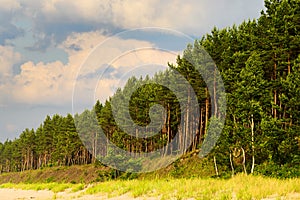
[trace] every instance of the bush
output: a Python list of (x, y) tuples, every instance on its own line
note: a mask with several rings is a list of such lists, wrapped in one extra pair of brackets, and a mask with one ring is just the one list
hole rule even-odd
[(273, 163), (267, 163), (260, 165), (256, 166), (256, 173), (259, 174), (266, 176), (277, 178), (299, 178), (300, 176), (300, 167), (297, 165), (286, 164), (280, 166)]
[(95, 181), (98, 182), (102, 182), (107, 181), (113, 179), (112, 175), (112, 171), (114, 170), (107, 171), (99, 170), (97, 171), (98, 175), (98, 176)]

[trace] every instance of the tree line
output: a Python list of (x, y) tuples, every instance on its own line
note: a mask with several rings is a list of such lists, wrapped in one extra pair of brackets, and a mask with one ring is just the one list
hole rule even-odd
[[(38, 129), (25, 129), (17, 139), (0, 143), (0, 172), (20, 171), (40, 168), (45, 166), (87, 164), (96, 162), (97, 155), (106, 155), (110, 152), (106, 145), (98, 145), (100, 140), (106, 139), (98, 136), (95, 127), (99, 125), (109, 141), (121, 148), (136, 155), (145, 153), (160, 149), (163, 155), (183, 149), (184, 153), (199, 150), (207, 136), (207, 132), (212, 116), (220, 117), (226, 108), (225, 124), (221, 136), (209, 157), (213, 158), (217, 173), (220, 166), (232, 172), (239, 171), (254, 173), (255, 169), (267, 175), (272, 175), (279, 168), (293, 169), (299, 167), (300, 161), (300, 40), (299, 32), (300, 28), (300, 3), (296, 0), (265, 0), (266, 11), (262, 11), (259, 19), (246, 21), (239, 25), (223, 29), (214, 28), (211, 33), (188, 45), (182, 56), (178, 56), (176, 64), (169, 64), (169, 69), (158, 73), (151, 77), (130, 78), (123, 89), (118, 89), (115, 94), (102, 104), (98, 101), (91, 110), (86, 110), (81, 114), (62, 116), (56, 115), (47, 117)], [(203, 48), (209, 53), (219, 71), (225, 86), (226, 96), (215, 90), (220, 83), (215, 75), (216, 67), (206, 73), (213, 74), (205, 81), (195, 68), (195, 64), (203, 61)], [(186, 95), (180, 100), (172, 90), (162, 85), (169, 85), (176, 82), (177, 91), (186, 90)], [(217, 96), (226, 98), (227, 108), (223, 107), (217, 103)], [(189, 84), (188, 89), (184, 83), (178, 80), (175, 71), (180, 73)], [(155, 108), (164, 113), (151, 111), (156, 103), (165, 109)], [(213, 85), (213, 91), (209, 93), (208, 84)], [(161, 127), (158, 134), (154, 135), (157, 126)], [(192, 96), (192, 91), (196, 95), (197, 103)], [(146, 137), (137, 137), (146, 133)], [(126, 130), (133, 132), (130, 136)], [(123, 127), (118, 126), (119, 121)], [(133, 119), (134, 124), (128, 119)]]

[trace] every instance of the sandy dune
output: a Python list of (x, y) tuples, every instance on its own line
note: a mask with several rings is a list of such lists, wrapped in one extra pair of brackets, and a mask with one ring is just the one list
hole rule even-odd
[(38, 191), (26, 190), (8, 189), (0, 189), (0, 199), (3, 200), (44, 200), (53, 199), (54, 192), (44, 190)]
[(128, 200), (132, 199), (137, 200), (142, 200), (146, 199), (155, 200), (160, 198), (142, 197), (134, 198), (128, 194), (125, 194), (121, 196), (109, 198), (108, 199), (107, 195), (81, 195), (79, 194), (83, 191), (74, 193), (64, 192), (60, 192), (56, 194), (51, 191), (43, 190), (38, 191), (30, 190), (8, 189), (0, 189), (0, 200), (54, 200), (52, 199), (61, 200), (66, 200), (70, 199), (81, 200), (99, 200), (103, 199), (116, 200)]

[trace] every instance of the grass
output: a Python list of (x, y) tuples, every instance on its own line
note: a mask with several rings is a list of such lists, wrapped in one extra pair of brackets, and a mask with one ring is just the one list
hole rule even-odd
[(251, 176), (239, 175), (229, 180), (219, 179), (201, 179), (197, 178), (191, 179), (164, 179), (150, 180), (110, 181), (96, 184), (89, 188), (84, 192), (87, 194), (92, 194), (103, 193), (109, 194), (110, 197), (117, 196), (130, 192), (133, 197), (145, 196), (152, 197), (159, 197), (162, 199), (183, 199), (187, 198), (204, 199), (230, 199), (234, 198), (241, 199), (262, 199), (274, 195), (282, 197), (295, 193), (300, 193), (300, 179), (292, 179), (282, 180), (257, 176)]
[[(237, 199), (260, 199), (270, 197), (270, 196), (278, 198), (285, 197), (295, 194), (300, 195), (300, 179), (288, 179), (284, 180), (259, 176), (246, 176), (241, 174), (227, 180), (223, 179), (216, 179), (208, 178), (204, 179), (196, 178), (187, 179), (183, 178), (175, 179), (171, 178), (157, 179), (147, 179), (141, 180), (137, 179), (133, 180), (115, 180), (92, 184), (84, 191), (82, 191), (82, 195), (106, 194), (110, 197), (119, 196), (125, 194), (129, 194), (134, 197), (157, 197), (161, 199), (185, 199), (189, 198), (200, 199)], [(49, 189), (55, 193), (63, 191), (67, 189), (72, 192), (81, 191), (87, 186), (83, 184), (58, 183), (20, 184), (15, 184), (7, 183), (0, 185), (0, 188), (13, 188), (31, 190), (42, 190)]]

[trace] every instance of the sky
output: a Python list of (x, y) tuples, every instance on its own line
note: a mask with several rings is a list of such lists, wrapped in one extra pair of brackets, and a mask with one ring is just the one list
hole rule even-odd
[(0, 142), (18, 137), (25, 128), (36, 128), (43, 122), (47, 115), (58, 114), (62, 115), (80, 113), (84, 109), (90, 109), (95, 101), (99, 98), (103, 103), (117, 88), (122, 86), (130, 76), (151, 75), (157, 71), (165, 69), (168, 62), (175, 63), (176, 56), (182, 52), (188, 43), (192, 43), (194, 39), (199, 39), (205, 34), (210, 32), (214, 26), (223, 28), (238, 24), (245, 20), (258, 18), (264, 7), (263, 0), (188, 0), (184, 1), (176, 0), (146, 0), (140, 1), (120, 0), (0, 0)]

